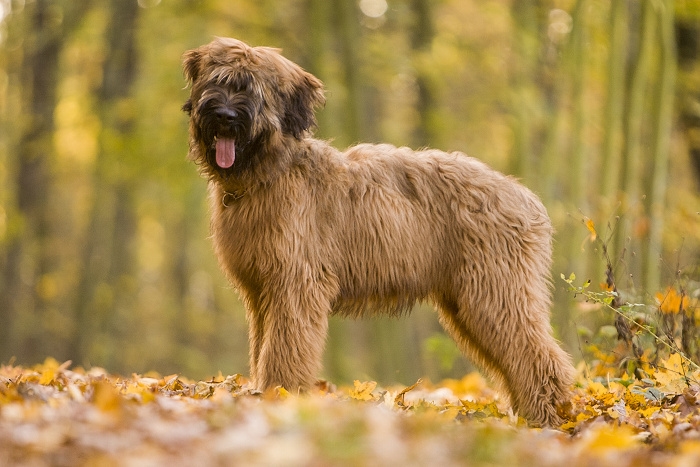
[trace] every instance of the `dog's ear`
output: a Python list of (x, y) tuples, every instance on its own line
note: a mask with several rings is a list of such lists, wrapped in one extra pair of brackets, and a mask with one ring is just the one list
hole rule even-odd
[(325, 99), (323, 85), (319, 79), (305, 71), (301, 70), (300, 76), (294, 83), (291, 94), (287, 97), (284, 116), (281, 123), (283, 132), (293, 135), (296, 138), (301, 138), (303, 133), (316, 125), (315, 110), (325, 104)]
[(186, 52), (183, 56), (183, 68), (185, 77), (189, 84), (194, 83), (198, 78), (200, 74), (200, 63), (202, 55), (201, 51), (198, 49), (194, 49)]
[(189, 115), (191, 115), (193, 106), (191, 99), (188, 99), (185, 103), (182, 108), (182, 111), (186, 112)]

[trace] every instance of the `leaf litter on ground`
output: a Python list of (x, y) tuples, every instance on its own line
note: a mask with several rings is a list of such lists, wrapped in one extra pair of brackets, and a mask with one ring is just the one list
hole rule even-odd
[(323, 380), (308, 394), (294, 394), (280, 388), (264, 393), (252, 390), (247, 379), (240, 375), (218, 375), (206, 381), (194, 381), (180, 375), (136, 374), (126, 377), (109, 374), (101, 368), (83, 369), (49, 359), (33, 367), (0, 365), (0, 465), (105, 465), (164, 465), (168, 463), (203, 465), (443, 465), (581, 466), (700, 465), (700, 374), (690, 373), (678, 356), (672, 356), (641, 381), (625, 374), (617, 378), (580, 376), (562, 425), (554, 428), (529, 427), (526, 421), (516, 416), (477, 372), (458, 380), (446, 380), (436, 384), (423, 379), (410, 386), (382, 387), (373, 381), (355, 381), (352, 387), (337, 387)]

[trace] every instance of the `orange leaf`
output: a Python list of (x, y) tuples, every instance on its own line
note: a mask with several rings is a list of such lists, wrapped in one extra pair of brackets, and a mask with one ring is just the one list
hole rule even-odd
[(586, 227), (589, 231), (591, 235), (590, 236), (590, 241), (593, 242), (597, 239), (597, 234), (594, 223), (590, 218), (585, 218), (585, 225)]
[(396, 396), (394, 400), (394, 404), (395, 404), (402, 407), (405, 406), (404, 401), (404, 397), (406, 393), (414, 389), (420, 384), (422, 383), (422, 379), (418, 379), (418, 381), (412, 385), (404, 389)]
[(683, 293), (679, 294), (674, 288), (668, 287), (665, 293), (658, 292), (655, 297), (659, 303), (659, 307), (662, 313), (667, 314), (676, 314), (683, 310), (687, 309), (689, 302), (688, 296)]

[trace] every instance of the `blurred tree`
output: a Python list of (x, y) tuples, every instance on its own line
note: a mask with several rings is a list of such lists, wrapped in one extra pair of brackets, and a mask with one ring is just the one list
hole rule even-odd
[(14, 205), (7, 209), (10, 223), (14, 226), (4, 248), (6, 261), (0, 263), (2, 282), (0, 286), (0, 359), (5, 360), (13, 355), (21, 355), (29, 362), (42, 358), (42, 340), (49, 332), (42, 329), (49, 302), (52, 297), (52, 276), (61, 265), (55, 264), (56, 252), (51, 229), (52, 205), (48, 196), (54, 178), (51, 170), (54, 156), (53, 135), (59, 57), (66, 38), (81, 20), (89, 3), (78, 6), (73, 2), (38, 0), (25, 6), (26, 11), (11, 30), (12, 40), (23, 45), (19, 85), (24, 119), (16, 130), (19, 134), (13, 173), (15, 177), (12, 183)]
[(679, 88), (680, 116), (689, 150), (690, 159), (695, 172), (698, 185), (700, 188), (700, 12), (696, 12), (694, 16), (689, 15), (676, 21), (675, 27), (679, 66), (681, 73), (679, 81)]
[(604, 139), (602, 153), (602, 183), (601, 192), (604, 202), (618, 197), (618, 185), (622, 148), (622, 135), (623, 115), (626, 92), (626, 83), (629, 40), (628, 29), (628, 3), (623, 1), (611, 2), (609, 18), (610, 42), (607, 67), (607, 91), (604, 116), (607, 130), (604, 134)]
[[(136, 20), (139, 9), (136, 1), (111, 0), (108, 6), (108, 16), (106, 54), (103, 65), (102, 84), (97, 105), (100, 110), (101, 130), (98, 153), (92, 181), (94, 197), (85, 238), (81, 272), (75, 308), (75, 333), (70, 354), (74, 361), (87, 362), (87, 356), (93, 354), (92, 345), (105, 343), (100, 331), (104, 329), (104, 321), (113, 321), (119, 319), (118, 305), (122, 302), (133, 305), (129, 298), (134, 294), (133, 281), (128, 278), (134, 273), (133, 239), (135, 232), (134, 186), (131, 179), (132, 169), (122, 165), (133, 160), (126, 155), (133, 150), (128, 142), (133, 135), (137, 111), (130, 97), (138, 68), (135, 41)], [(110, 330), (120, 329), (118, 326), (108, 326)]]
[(675, 97), (676, 70), (677, 60), (674, 33), (674, 6), (672, 0), (665, 0), (657, 5), (656, 19), (659, 37), (658, 82), (654, 89), (652, 113), (653, 117), (649, 188), (645, 191), (649, 192), (647, 209), (650, 219), (649, 233), (644, 274), (644, 285), (647, 290), (661, 290), (661, 264), (660, 260), (663, 256), (663, 244), (664, 212), (666, 208), (666, 198), (669, 168), (670, 138)]
[(536, 2), (525, 0), (514, 0), (511, 10), (511, 14), (514, 24), (514, 39), (513, 43), (515, 60), (509, 66), (510, 74), (509, 78), (513, 97), (513, 121), (512, 125), (514, 137), (513, 152), (509, 161), (509, 168), (510, 172), (526, 179), (531, 179), (534, 159), (533, 137), (540, 131), (536, 117), (534, 94), (539, 92), (538, 85), (543, 86), (544, 82), (536, 82), (538, 71), (543, 68), (537, 66), (543, 45), (540, 37), (541, 29), (541, 15), (544, 9)]
[(624, 131), (625, 142), (621, 168), (620, 190), (622, 194), (622, 221), (616, 231), (615, 254), (620, 255), (627, 251), (626, 259), (635, 272), (639, 269), (641, 256), (637, 257), (636, 252), (641, 253), (641, 231), (633, 232), (634, 228), (645, 228), (639, 223), (643, 210), (642, 198), (643, 192), (643, 159), (645, 147), (645, 116), (649, 115), (645, 110), (647, 91), (649, 83), (656, 32), (654, 27), (655, 21), (655, 13), (653, 2), (641, 2), (632, 6), (641, 9), (633, 13), (641, 14), (641, 20), (638, 25), (638, 46), (632, 49), (634, 53), (631, 66), (631, 72), (628, 85), (629, 93), (624, 115), (625, 126)]
[[(327, 84), (327, 105), (319, 114), (319, 134), (341, 147), (363, 140), (464, 151), (520, 178), (543, 197), (556, 228), (554, 275), (572, 271), (595, 280), (603, 274), (598, 254), (579, 222), (584, 214), (601, 227), (608, 219), (618, 238), (613, 260), (632, 286), (654, 287), (669, 276), (655, 261), (683, 242), (691, 262), (697, 262), (700, 226), (697, 191), (690, 184), (685, 145), (700, 168), (700, 120), (697, 110), (700, 98), (699, 9), (696, 1), (505, 0), (331, 0), (230, 1), (144, 0), (85, 2), (35, 0), (10, 3), (9, 15), (0, 18), (0, 280), (0, 362), (15, 356), (30, 363), (47, 354), (110, 367), (113, 371), (183, 371), (203, 378), (220, 370), (246, 372), (246, 326), (241, 305), (219, 271), (207, 237), (205, 186), (187, 160), (187, 118), (179, 109), (187, 95), (180, 67), (182, 51), (211, 40), (212, 35), (235, 36), (254, 44), (282, 47), (285, 54), (319, 76)], [(445, 365), (453, 351), (438, 335), (435, 315), (423, 305), (409, 318), (332, 322), (326, 374), (339, 381), (363, 377), (410, 382), (419, 376), (457, 376), (465, 365)], [(560, 335), (575, 349), (574, 322), (582, 318), (560, 287), (553, 317)], [(681, 132), (670, 132), (676, 122), (673, 105), (676, 64)], [(679, 54), (676, 60), (670, 39), (674, 20)]]
[[(425, 69), (427, 60), (423, 59), (423, 64), (417, 65), (416, 74), (417, 99), (416, 106), (419, 119), (413, 137), (412, 145), (417, 148), (433, 146), (437, 139), (434, 125), (436, 124), (435, 111), (436, 97), (430, 77), (429, 71)], [(411, 45), (411, 54), (415, 57), (424, 57), (430, 55), (435, 33), (434, 28), (432, 6), (430, 0), (412, 0), (411, 5), (413, 16), (413, 26), (410, 33)]]
[[(327, 67), (328, 56), (327, 42), (329, 38), (327, 25), (330, 11), (330, 3), (326, 0), (308, 0), (305, 10), (308, 23), (306, 30), (306, 42), (308, 45), (308, 53), (307, 58), (309, 71), (320, 78), (325, 81), (328, 72)], [(329, 122), (325, 121), (327, 113), (322, 108), (317, 115), (318, 119), (318, 126), (320, 130), (326, 128)]]
[(334, 19), (338, 31), (337, 38), (345, 88), (347, 93), (344, 103), (345, 110), (344, 115), (344, 141), (348, 144), (356, 143), (362, 140), (366, 131), (363, 127), (363, 112), (365, 104), (364, 90), (360, 73), (361, 68), (358, 59), (358, 55), (362, 48), (362, 36), (359, 29), (358, 14), (355, 1), (345, 0), (333, 0)]

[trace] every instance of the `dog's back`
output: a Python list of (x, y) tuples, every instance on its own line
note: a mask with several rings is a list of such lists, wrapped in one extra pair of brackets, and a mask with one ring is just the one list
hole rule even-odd
[(490, 261), (498, 262), (498, 253), (489, 251), (496, 242), (513, 251), (527, 247), (525, 239), (532, 238), (544, 269), (548, 268), (551, 227), (545, 210), (535, 196), (518, 182), (495, 171), (480, 161), (457, 152), (450, 153), (434, 150), (415, 151), (404, 147), (362, 144), (330, 157), (326, 151), (316, 152), (325, 160), (315, 161), (313, 165), (335, 164), (334, 170), (320, 170), (319, 173), (336, 173), (333, 180), (317, 180), (309, 173), (309, 183), (315, 187), (314, 213), (320, 243), (327, 252), (325, 266), (338, 282), (338, 296), (334, 304), (334, 312), (354, 316), (380, 311), (396, 314), (409, 310), (414, 303), (436, 294), (453, 293), (455, 273), (467, 263), (477, 263), (474, 267), (486, 267)]

